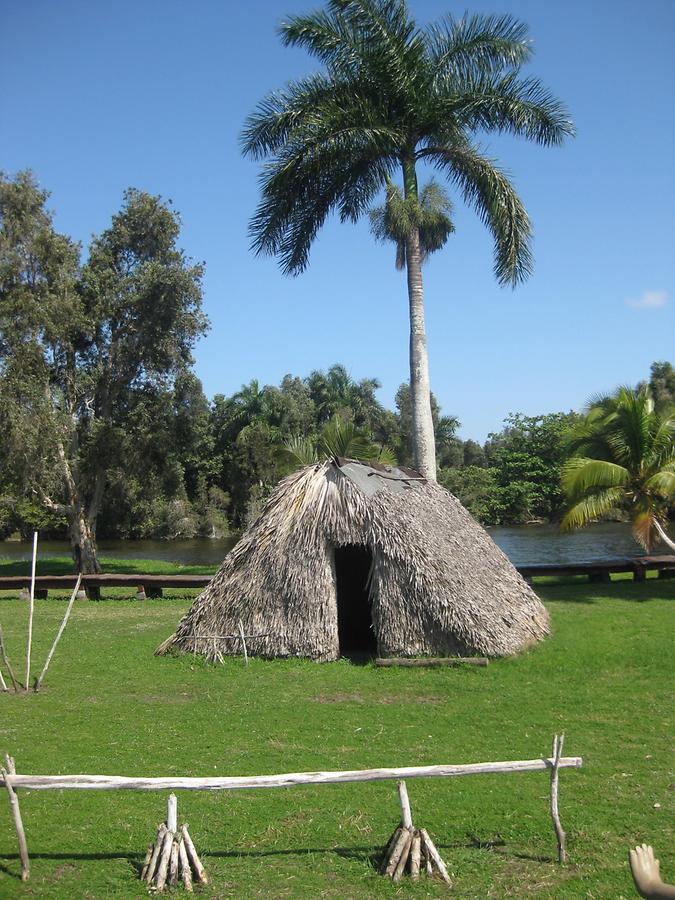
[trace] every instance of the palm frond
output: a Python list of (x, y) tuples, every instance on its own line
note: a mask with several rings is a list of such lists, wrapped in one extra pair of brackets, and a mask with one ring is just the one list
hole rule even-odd
[(646, 552), (650, 552), (656, 537), (656, 530), (654, 522), (654, 512), (650, 509), (644, 509), (633, 515), (631, 523), (631, 531), (636, 541), (644, 548)]
[(444, 171), (461, 190), (467, 203), (473, 206), (480, 218), (493, 234), (495, 259), (494, 270), (496, 279), (502, 284), (509, 283), (513, 285), (525, 279), (532, 269), (532, 255), (530, 246), (532, 231), (528, 216), (517, 194), (505, 174), (496, 166), (494, 161), (483, 157), (474, 148), (428, 147), (419, 154), (422, 158), (429, 158), (436, 167)]
[(371, 230), (377, 240), (383, 242), (393, 241), (396, 246), (396, 269), (403, 270), (406, 264), (406, 240), (412, 228), (419, 229), (419, 237), (421, 261), (424, 262), (429, 254), (435, 252), (444, 246), (449, 236), (455, 229), (450, 217), (452, 210), (452, 205), (446, 191), (433, 178), (419, 191), (419, 198), (412, 197), (404, 198), (399, 188), (391, 183), (387, 185), (385, 205), (369, 210)]
[(527, 25), (508, 15), (495, 15), (465, 14), (459, 21), (448, 15), (440, 23), (429, 26), (426, 31), (427, 44), (432, 62), (439, 78), (463, 76), (467, 73), (490, 70), (500, 71), (505, 67), (518, 67), (529, 60), (532, 54)]
[(610, 488), (591, 496), (582, 498), (568, 509), (560, 523), (561, 531), (571, 531), (595, 521), (613, 510), (620, 508), (623, 498), (623, 491), (619, 488)]
[(263, 159), (269, 154), (279, 150), (296, 128), (309, 124), (319, 108), (339, 101), (340, 95), (348, 90), (348, 82), (337, 82), (323, 74), (316, 74), (290, 83), (285, 89), (272, 92), (259, 103), (255, 111), (247, 118), (240, 139), (243, 154), (258, 160)]
[(439, 104), (440, 109), (446, 108), (446, 114), (452, 114), (465, 127), (471, 130), (482, 129), (488, 131), (504, 132), (524, 137), (545, 146), (561, 144), (566, 137), (574, 135), (574, 127), (565, 106), (535, 78), (519, 79), (514, 72), (502, 77), (492, 77), (482, 73), (477, 77), (465, 80), (459, 88), (455, 85), (448, 85), (447, 99)]
[(671, 503), (675, 503), (675, 464), (671, 464), (671, 468), (664, 468), (653, 475), (645, 482), (645, 488), (650, 491), (664, 498)]
[(654, 432), (651, 453), (651, 464), (657, 468), (669, 466), (675, 457), (675, 414), (668, 414), (661, 419), (657, 424)]
[(289, 439), (285, 444), (278, 448), (277, 455), (280, 462), (288, 464), (293, 468), (298, 468), (302, 466), (314, 464), (318, 461), (318, 454), (314, 443), (310, 438), (296, 436)]
[(365, 50), (363, 38), (344, 18), (339, 12), (333, 9), (328, 11), (319, 10), (307, 15), (292, 16), (278, 28), (283, 45), (303, 47), (312, 55), (324, 62), (331, 72), (341, 75), (355, 73), (361, 64)]
[(579, 457), (573, 457), (563, 466), (561, 482), (568, 497), (573, 500), (584, 496), (589, 492), (611, 488), (624, 487), (630, 482), (630, 473), (622, 466), (603, 460)]

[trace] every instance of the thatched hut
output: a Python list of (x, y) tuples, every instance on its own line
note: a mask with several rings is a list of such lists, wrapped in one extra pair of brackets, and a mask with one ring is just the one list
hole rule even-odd
[(537, 597), (503, 553), (454, 496), (435, 483), (425, 481), (410, 470), (336, 460), (305, 467), (280, 482), (256, 522), (245, 533), (159, 652), (171, 647), (212, 657), (243, 652), (237, 635), (243, 630), (249, 653), (267, 657), (299, 656), (326, 661), (354, 653), (376, 653), (380, 656), (467, 655), (505, 656), (522, 650), (548, 634), (548, 614)]

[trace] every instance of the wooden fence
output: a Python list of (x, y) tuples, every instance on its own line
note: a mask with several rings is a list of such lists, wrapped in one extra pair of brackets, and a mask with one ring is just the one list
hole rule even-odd
[[(565, 577), (570, 576), (586, 576), (590, 582), (610, 582), (612, 574), (631, 573), (635, 581), (644, 581), (648, 571), (657, 571), (660, 578), (675, 578), (675, 555), (625, 558), (570, 564), (544, 564), (515, 566), (521, 575), (528, 580), (545, 576)], [(123, 587), (134, 590), (147, 597), (161, 597), (164, 588), (204, 588), (212, 579), (213, 575), (187, 575), (99, 574), (82, 576), (82, 587), (90, 599), (99, 599), (101, 587)], [(71, 590), (78, 576), (74, 575), (36, 576), (35, 581), (35, 597), (46, 598), (48, 590)], [(20, 590), (29, 588), (32, 577), (28, 575), (0, 577), (0, 590)]]
[(485, 774), (506, 774), (547, 771), (551, 772), (551, 814), (557, 838), (559, 861), (564, 862), (566, 858), (565, 834), (561, 827), (558, 811), (558, 773), (560, 769), (582, 767), (582, 757), (562, 757), (564, 735), (553, 739), (552, 756), (527, 760), (388, 768), (290, 773), (274, 775), (219, 777), (147, 777), (108, 775), (34, 775), (17, 773), (13, 758), (6, 756), (6, 768), (0, 768), (0, 787), (4, 786), (7, 790), (18, 840), (22, 867), (22, 880), (27, 880), (29, 875), (29, 858), (17, 791), (22, 790), (40, 791), (47, 790), (118, 790), (163, 791), (183, 790), (194, 791), (222, 791), (288, 787), (302, 785), (317, 785), (394, 780), (428, 777), (457, 777)]

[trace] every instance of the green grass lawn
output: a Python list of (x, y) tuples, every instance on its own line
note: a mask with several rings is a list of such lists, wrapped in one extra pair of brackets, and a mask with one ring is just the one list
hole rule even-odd
[[(485, 897), (628, 898), (635, 896), (626, 860), (629, 847), (642, 841), (655, 845), (664, 877), (674, 883), (672, 738), (673, 580), (644, 583), (549, 585), (537, 587), (553, 616), (554, 637), (520, 658), (496, 661), (485, 669), (377, 669), (372, 665), (252, 660), (247, 668), (239, 658), (211, 666), (189, 656), (156, 658), (152, 651), (174, 628), (188, 601), (78, 602), (40, 695), (0, 695), (0, 749), (14, 755), (19, 773), (57, 773), (226, 775), (533, 758), (548, 753), (553, 732), (566, 730), (566, 754), (584, 756), (583, 769), (561, 771), (561, 819), (568, 833), (570, 864), (560, 868), (548, 810), (549, 779), (546, 773), (411, 780), (408, 785), (415, 823), (429, 830), (453, 874), (453, 891), (434, 881), (389, 883), (373, 867), (399, 816), (395, 782), (218, 793), (179, 793), (179, 821), (187, 821), (211, 881), (203, 897)], [(146, 895), (137, 878), (139, 864), (165, 810), (165, 793), (93, 792), (22, 792), (21, 804), (31, 857), (31, 881), (22, 886), (15, 836), (7, 803), (0, 801), (0, 897), (140, 897)], [(0, 618), (16, 670), (24, 670), (27, 604), (1, 599)], [(37, 601), (33, 671), (38, 671), (63, 613), (63, 601)]]

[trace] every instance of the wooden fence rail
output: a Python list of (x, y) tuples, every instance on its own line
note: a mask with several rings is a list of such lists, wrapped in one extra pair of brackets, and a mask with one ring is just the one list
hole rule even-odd
[[(8, 779), (14, 789), (47, 790), (114, 790), (123, 789), (147, 791), (164, 790), (192, 790), (215, 791), (287, 787), (301, 785), (329, 784), (406, 779), (424, 777), (457, 777), (471, 775), (542, 771), (553, 769), (555, 758), (538, 758), (533, 760), (478, 763), (459, 765), (443, 765), (336, 771), (289, 773), (276, 775), (221, 777), (143, 777), (100, 775), (5, 775), (0, 778), (0, 786)], [(558, 768), (578, 768), (582, 766), (582, 757), (564, 757), (559, 760)]]
[(0, 786), (6, 787), (19, 844), (22, 867), (22, 881), (29, 878), (29, 862), (26, 838), (20, 811), (17, 790), (130, 790), (151, 791), (184, 790), (219, 791), (362, 782), (368, 782), (428, 777), (457, 777), (473, 775), (505, 774), (521, 772), (551, 771), (551, 812), (557, 839), (560, 862), (565, 860), (565, 834), (560, 825), (558, 810), (558, 773), (561, 768), (580, 768), (583, 763), (582, 757), (562, 757), (562, 739), (555, 736), (552, 756), (527, 760), (388, 768), (290, 773), (274, 775), (222, 777), (145, 777), (105, 775), (23, 775), (17, 773), (13, 758), (6, 756), (6, 768), (0, 768)]
[[(515, 566), (520, 574), (528, 580), (544, 576), (586, 576), (590, 582), (609, 582), (612, 574), (631, 573), (635, 581), (645, 581), (647, 571), (657, 571), (660, 578), (675, 578), (675, 555), (624, 558), (569, 564), (540, 564)], [(164, 588), (204, 588), (212, 579), (212, 575), (187, 574), (170, 575), (156, 574), (150, 575), (142, 574), (110, 573), (112, 574), (82, 575), (82, 586), (90, 599), (99, 599), (101, 587), (123, 587), (142, 590), (147, 597), (161, 597)], [(35, 596), (45, 598), (48, 590), (71, 590), (76, 581), (76, 574), (55, 576), (45, 575), (35, 577)], [(30, 575), (0, 577), (0, 590), (20, 590), (29, 588), (31, 583)]]

